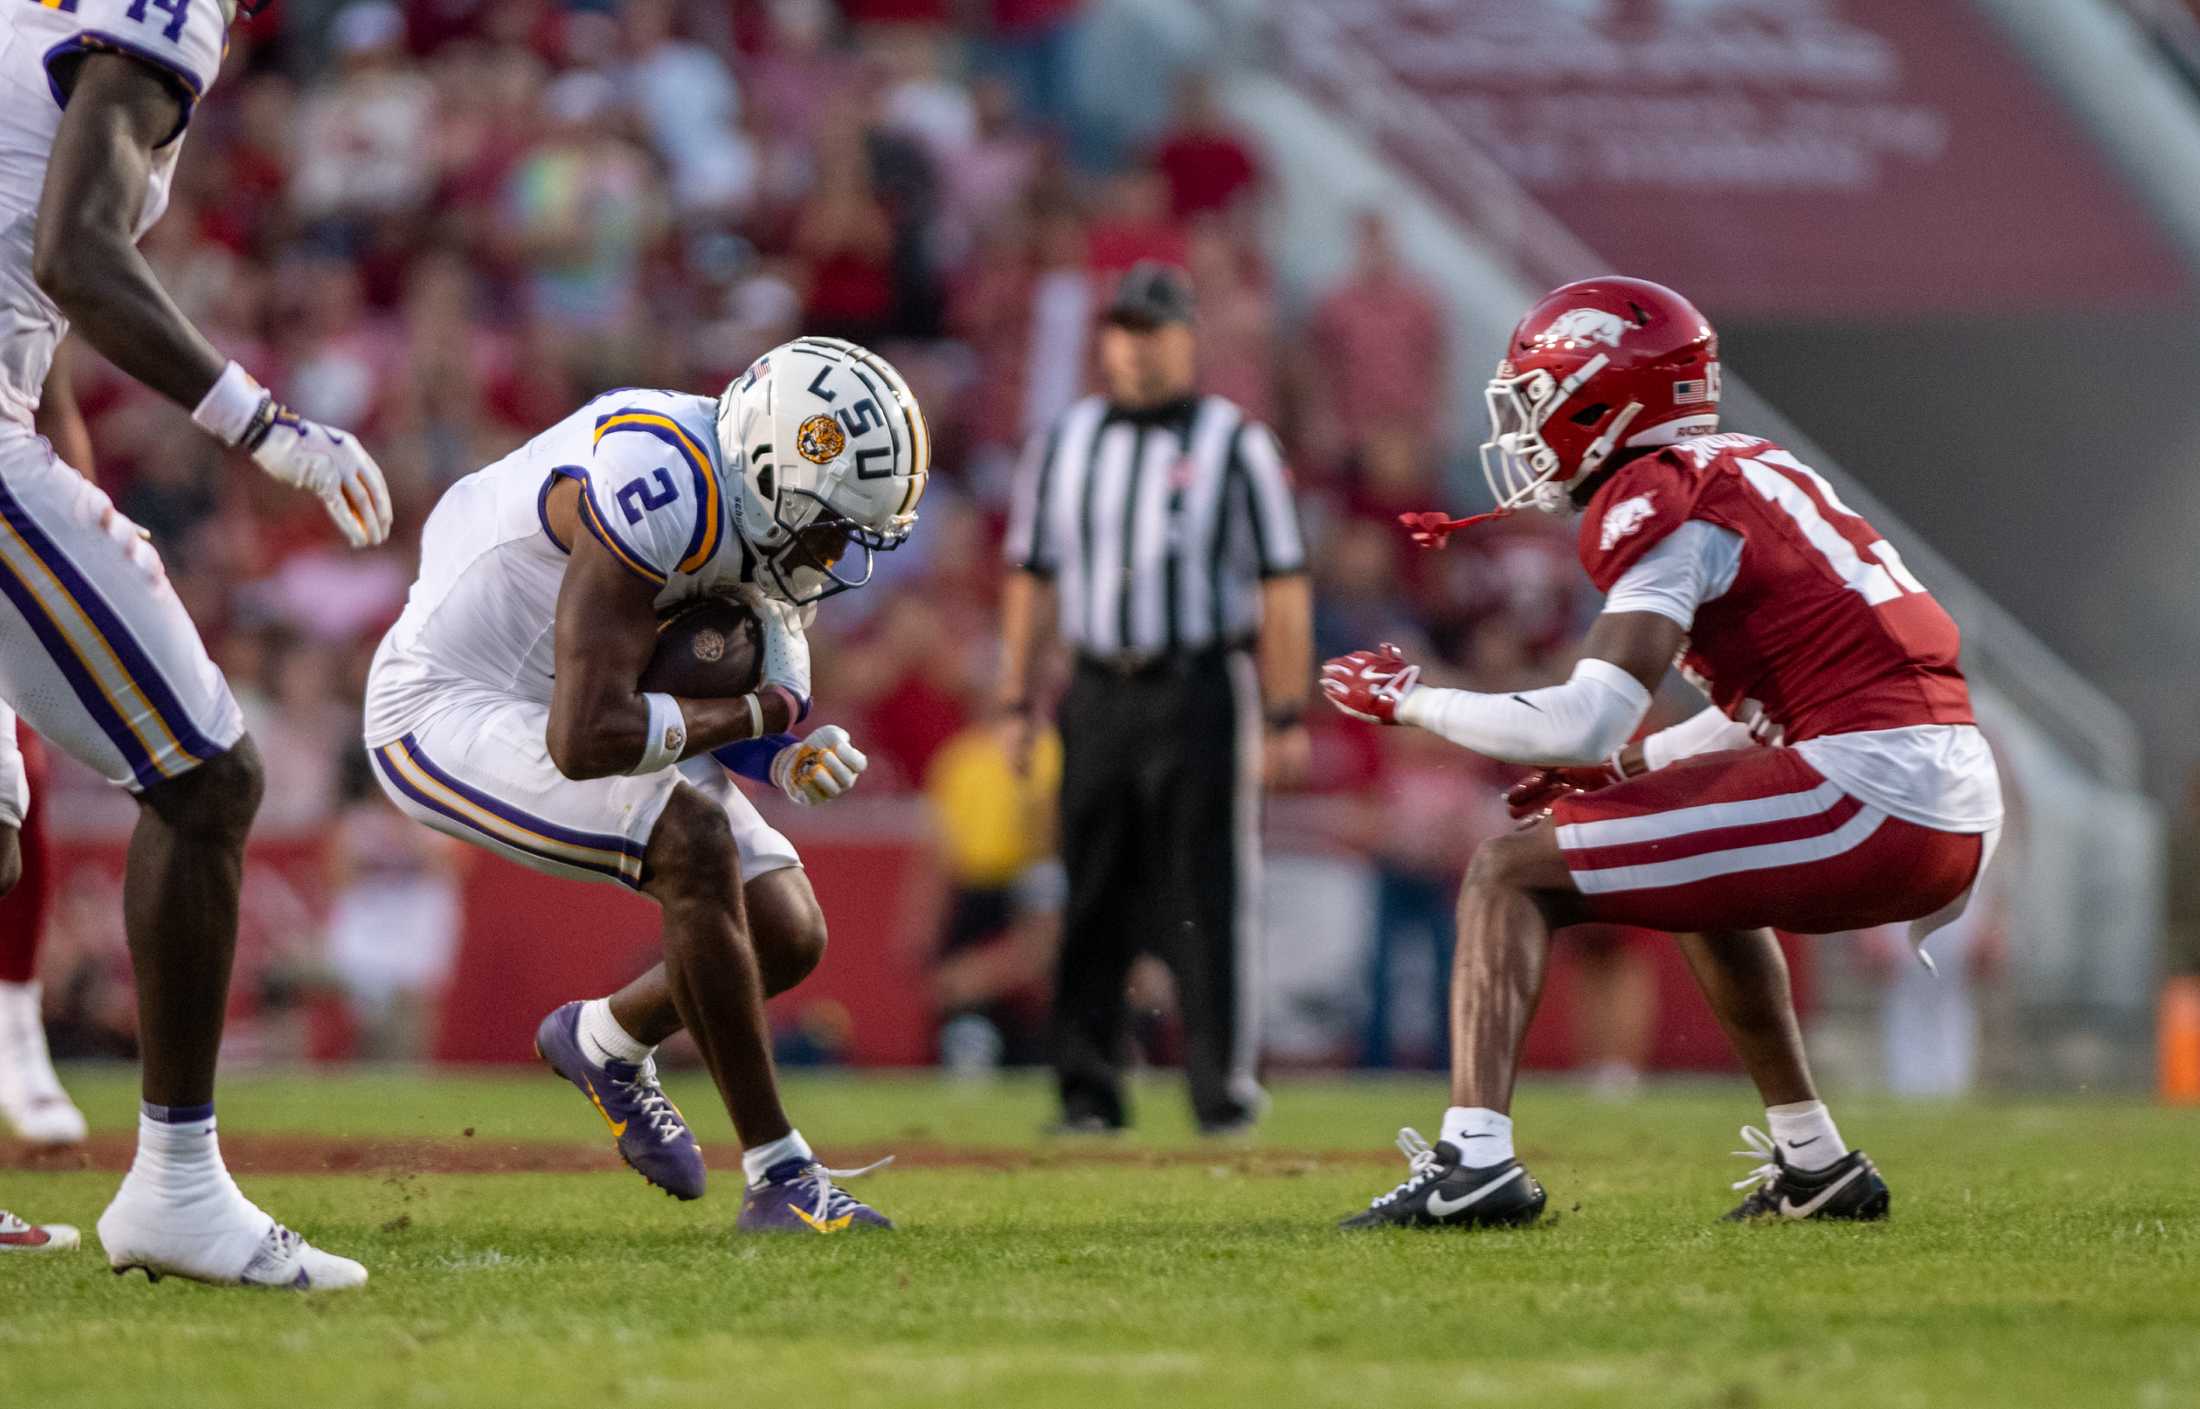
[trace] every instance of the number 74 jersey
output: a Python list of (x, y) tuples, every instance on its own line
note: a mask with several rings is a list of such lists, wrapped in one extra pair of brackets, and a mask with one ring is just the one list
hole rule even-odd
[(0, 415), (27, 425), (67, 322), (32, 278), (32, 237), (47, 168), (75, 67), (90, 53), (119, 53), (133, 58), (168, 83), (178, 99), (178, 122), (156, 150), (134, 236), (142, 236), (165, 210), (182, 138), (196, 105), (214, 81), (226, 46), (229, 7), (220, 0), (0, 0)]
[(1912, 575), (1889, 543), (1843, 503), (1825, 479), (1769, 440), (1722, 433), (1686, 440), (1624, 465), (1598, 490), (1581, 519), (1580, 560), (1599, 590), (1606, 593), (1647, 552), (1690, 521), (1703, 521), (1738, 535), (1742, 545), (1730, 585), (1699, 603), (1681, 665), (1730, 717), (1753, 722), (1767, 739), (1794, 743), (1820, 736), (1973, 722), (1969, 692), (1958, 661), (1961, 634), (1953, 620)]

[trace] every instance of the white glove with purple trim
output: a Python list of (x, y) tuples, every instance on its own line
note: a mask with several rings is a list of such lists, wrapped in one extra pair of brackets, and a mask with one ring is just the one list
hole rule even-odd
[(391, 503), (383, 472), (355, 437), (295, 415), (279, 406), (272, 406), (272, 415), (256, 443), (247, 443), (253, 461), (274, 479), (316, 495), (353, 548), (378, 545), (387, 539), (392, 521)]

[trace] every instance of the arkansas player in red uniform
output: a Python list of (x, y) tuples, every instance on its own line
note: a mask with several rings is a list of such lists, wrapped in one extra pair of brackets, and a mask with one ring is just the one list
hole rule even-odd
[[(1395, 648), (1356, 652), (1325, 665), (1323, 688), (1338, 709), (1378, 723), (1415, 725), (1490, 757), (1544, 768), (1508, 797), (1528, 826), (1479, 850), (1462, 885), (1452, 996), (1452, 1101), (1437, 1144), (1401, 1131), (1411, 1175), (1345, 1226), (1525, 1223), (1540, 1214), (1546, 1195), (1513, 1155), (1509, 1109), (1522, 1039), (1541, 991), (1552, 929), (1590, 920), (1671, 930), (1766, 1104), (1770, 1133), (1743, 1132), (1763, 1162), (1734, 1218), (1881, 1218), (1889, 1208), (1887, 1187), (1867, 1156), (1846, 1146), (1814, 1089), (1774, 928), (1817, 934), (1910, 920), (1917, 941), (1960, 912), (1994, 845), (2002, 810), (1993, 757), (1973, 722), (1955, 625), (1882, 538), (1820, 476), (1769, 440), (1719, 432), (1717, 335), (1696, 308), (1664, 286), (1614, 276), (1568, 285), (1540, 300), (1520, 323), (1488, 392), (1494, 434), (1482, 457), (1501, 515), (1525, 507), (1580, 514), (1579, 559), (1606, 600), (1569, 682), (1524, 694), (1488, 695), (1425, 686)], [(1675, 662), (1714, 702), (1697, 717), (1628, 745), (1657, 685)], [(1469, 521), (1414, 515), (1415, 536), (1432, 547)]]

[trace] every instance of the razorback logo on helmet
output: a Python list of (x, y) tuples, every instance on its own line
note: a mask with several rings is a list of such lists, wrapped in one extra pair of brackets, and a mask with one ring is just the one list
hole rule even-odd
[(1582, 307), (1563, 313), (1545, 329), (1541, 341), (1566, 341), (1580, 343), (1597, 343), (1617, 349), (1627, 330), (1627, 322), (1616, 313)]
[(1654, 491), (1645, 492), (1617, 502), (1607, 509), (1600, 527), (1600, 549), (1609, 553), (1620, 540), (1640, 530), (1654, 515)]

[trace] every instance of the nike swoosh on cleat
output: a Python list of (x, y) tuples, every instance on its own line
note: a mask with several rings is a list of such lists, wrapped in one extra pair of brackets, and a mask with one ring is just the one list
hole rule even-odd
[(1490, 1182), (1456, 1200), (1446, 1198), (1439, 1193), (1432, 1192), (1425, 1207), (1432, 1217), (1444, 1218), (1472, 1206), (1491, 1194), (1526, 1176), (1525, 1168), (1517, 1166), (1504, 1177)]
[(1514, 693), (1511, 698), (1537, 712), (1542, 713), (1541, 707), (1520, 694)]
[(822, 1234), (843, 1231), (850, 1227), (854, 1216), (852, 1212), (836, 1218), (821, 1220), (802, 1208), (794, 1207), (789, 1210), (816, 1231)]
[(1807, 1218), (1824, 1206), (1831, 1197), (1863, 1174), (1866, 1168), (1861, 1164), (1833, 1183), (1820, 1191), (1804, 1204), (1798, 1205), (1782, 1194), (1779, 1210), (1782, 1216), (1790, 1218)]
[(591, 1079), (583, 1077), (590, 1099), (616, 1138), (622, 1138), (627, 1129), (627, 1121), (613, 1121), (594, 1087)]

